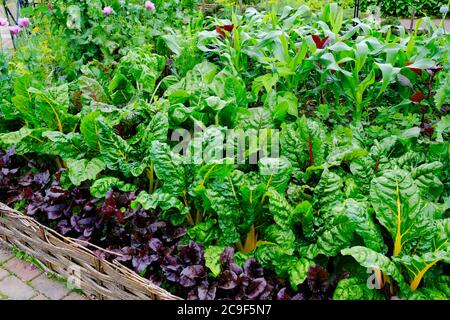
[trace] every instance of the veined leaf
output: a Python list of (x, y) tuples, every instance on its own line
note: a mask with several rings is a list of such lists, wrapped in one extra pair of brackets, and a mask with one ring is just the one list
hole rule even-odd
[(318, 207), (321, 211), (325, 211), (333, 207), (341, 201), (343, 197), (343, 190), (342, 192), (343, 183), (342, 178), (336, 174), (327, 169), (322, 172), (321, 178), (314, 190), (314, 205)]
[(436, 264), (441, 261), (446, 263), (450, 263), (450, 219), (441, 219), (443, 220), (438, 220), (434, 223), (434, 227), (429, 230), (431, 238), (429, 251), (421, 255), (415, 254), (411, 256), (407, 255), (400, 257), (396, 257), (395, 260), (405, 266), (411, 275), (410, 289), (414, 292), (418, 287), (425, 273)]
[(355, 227), (351, 220), (345, 215), (341, 214), (329, 218), (317, 239), (314, 243), (305, 248), (300, 249), (300, 252), (305, 254), (307, 258), (314, 259), (317, 255), (321, 254), (329, 256), (335, 256), (344, 248), (348, 247), (353, 238)]
[(396, 256), (400, 254), (405, 243), (420, 236), (426, 222), (426, 220), (421, 210), (422, 202), (419, 191), (414, 181), (409, 173), (401, 169), (388, 170), (381, 176), (374, 178), (371, 185), (370, 195), (371, 203), (375, 210), (377, 218), (380, 222), (389, 232), (394, 242), (394, 250), (393, 255)]
[(210, 269), (213, 274), (214, 278), (220, 275), (221, 271), (221, 267), (220, 256), (225, 248), (226, 247), (220, 246), (208, 246), (205, 250), (204, 254), (205, 260), (205, 265)]
[(79, 186), (83, 181), (90, 180), (95, 180), (97, 176), (101, 171), (105, 169), (105, 164), (99, 159), (94, 158), (90, 161), (85, 159), (79, 160), (74, 159), (70, 159), (66, 160), (70, 180), (75, 186)]
[(80, 126), (80, 131), (83, 136), (84, 140), (89, 147), (94, 150), (100, 151), (101, 147), (100, 148), (99, 135), (99, 130), (97, 122), (97, 118), (100, 116), (101, 112), (95, 111), (97, 112), (92, 112), (84, 116), (81, 121)]
[(309, 268), (315, 265), (314, 261), (309, 260), (304, 258), (301, 258), (297, 260), (294, 260), (289, 264), (288, 269), (288, 273), (291, 286), (294, 290), (296, 290), (298, 285), (302, 284), (306, 279), (308, 274)]
[(128, 156), (129, 158), (130, 147), (125, 140), (122, 139), (119, 135), (115, 134), (113, 130), (105, 121), (101, 119), (97, 119), (97, 124), (99, 132), (100, 151), (104, 161), (107, 167), (112, 170), (119, 170), (122, 163), (128, 163), (129, 161)]
[(292, 168), (291, 163), (284, 158), (264, 158), (259, 161), (258, 165), (260, 178), (266, 184), (266, 190), (272, 188), (282, 193), (286, 190), (288, 182), (291, 178)]
[(159, 180), (163, 182), (163, 187), (164, 192), (176, 195), (180, 195), (184, 192), (187, 192), (187, 188), (185, 178), (185, 170), (178, 158), (175, 154), (171, 153), (169, 146), (167, 144), (157, 141), (153, 141), (151, 145), (150, 157), (153, 164), (155, 172)]
[(164, 193), (159, 189), (151, 195), (144, 191), (140, 192), (137, 198), (133, 201), (132, 205), (134, 208), (138, 206), (136, 205), (140, 203), (145, 210), (153, 210), (159, 207), (166, 214), (169, 210), (174, 209), (178, 210), (179, 216), (175, 214), (170, 215), (169, 218), (174, 225), (179, 225), (183, 223), (185, 219), (185, 217), (189, 212), (190, 208), (184, 205), (179, 199), (175, 197), (170, 194)]
[(131, 184), (126, 183), (115, 177), (104, 177), (94, 181), (90, 188), (91, 195), (97, 198), (103, 198), (109, 190), (116, 188), (123, 192), (131, 192), (136, 191), (137, 187)]
[(378, 290), (369, 288), (366, 282), (362, 281), (357, 278), (342, 279), (338, 284), (333, 295), (333, 300), (384, 300), (385, 298)]
[(435, 162), (423, 164), (416, 168), (414, 168), (411, 174), (414, 179), (416, 184), (422, 192), (426, 197), (433, 201), (437, 201), (442, 193), (444, 189), (444, 185), (439, 178), (439, 174), (444, 165), (440, 162), (435, 160)]
[(20, 130), (11, 132), (4, 133), (0, 134), (0, 141), (8, 146), (11, 146), (19, 144), (22, 140), (30, 135), (33, 131), (34, 130), (27, 127), (22, 127)]
[(384, 272), (395, 280), (396, 280), (402, 290), (406, 288), (406, 284), (404, 279), (402, 275), (396, 265), (387, 257), (368, 248), (360, 246), (356, 246), (351, 248), (341, 250), (341, 255), (350, 255), (361, 265), (367, 268), (372, 268), (380, 270)]
[(341, 204), (336, 207), (334, 211), (338, 214), (345, 214), (355, 226), (355, 232), (360, 235), (364, 242), (367, 247), (377, 252), (381, 253), (385, 253), (387, 249), (386, 245), (384, 244), (384, 240), (378, 227), (374, 222), (368, 212), (366, 203), (358, 202), (353, 199), (347, 199)]
[(287, 201), (283, 194), (281, 194), (274, 189), (269, 190), (269, 196), (270, 202), (269, 209), (275, 221), (280, 228), (286, 230), (291, 228), (294, 221), (294, 211)]

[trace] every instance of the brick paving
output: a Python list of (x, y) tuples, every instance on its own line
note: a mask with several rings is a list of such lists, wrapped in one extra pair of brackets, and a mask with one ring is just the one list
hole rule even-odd
[(64, 283), (48, 278), (47, 275), (33, 265), (20, 260), (16, 257), (7, 249), (0, 247), (0, 300), (8, 299), (11, 300), (86, 300), (86, 298), (78, 293), (72, 292), (66, 287)]

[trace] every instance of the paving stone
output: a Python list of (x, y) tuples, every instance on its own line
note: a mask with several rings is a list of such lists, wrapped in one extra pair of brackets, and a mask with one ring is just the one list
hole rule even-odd
[(21, 261), (16, 258), (14, 258), (5, 263), (4, 267), (8, 270), (13, 273), (22, 280), (25, 281), (29, 281), (35, 278), (42, 273), (42, 271), (35, 267), (35, 266), (25, 262)]
[(61, 283), (54, 280), (49, 279), (45, 274), (42, 274), (30, 282), (31, 286), (48, 297), (53, 300), (60, 300), (69, 293), (69, 290)]
[(41, 294), (37, 295), (37, 296), (32, 298), (31, 300), (49, 300), (47, 297)]
[(3, 263), (7, 261), (13, 257), (13, 254), (8, 250), (2, 247), (0, 247), (0, 263)]
[(6, 270), (0, 267), (0, 280), (8, 276), (9, 276), (9, 272)]
[(31, 287), (27, 285), (18, 278), (14, 276), (10, 276), (0, 281), (0, 293), (6, 296), (10, 299), (17, 300), (27, 300), (36, 295), (36, 292)]
[(73, 292), (71, 293), (62, 299), (63, 300), (87, 300), (87, 298), (79, 294)]

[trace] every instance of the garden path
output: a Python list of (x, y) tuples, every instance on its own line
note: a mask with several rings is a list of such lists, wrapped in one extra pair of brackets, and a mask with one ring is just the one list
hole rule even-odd
[[(409, 19), (400, 19), (400, 23), (407, 29), (409, 29), (411, 20)], [(446, 19), (444, 23), (445, 29), (447, 34), (450, 33), (450, 19)], [(439, 25), (441, 21), (440, 19), (433, 19), (433, 22), (437, 25)], [(413, 25), (413, 29), (416, 25), (417, 20), (415, 20)]]
[(8, 299), (11, 300), (87, 300), (84, 296), (69, 290), (64, 283), (50, 278), (38, 268), (31, 264), (18, 259), (10, 250), (0, 246), (0, 300)]

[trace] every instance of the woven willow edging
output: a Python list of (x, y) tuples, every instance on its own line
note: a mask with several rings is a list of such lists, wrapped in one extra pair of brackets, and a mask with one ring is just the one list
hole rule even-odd
[(90, 299), (109, 300), (179, 300), (180, 298), (173, 295), (144, 278), (115, 260), (111, 262), (101, 259), (85, 246), (94, 247), (98, 250), (111, 254), (111, 252), (79, 240), (62, 236), (55, 231), (39, 223), (32, 218), (12, 209), (0, 202), (0, 243), (9, 246), (14, 245), (19, 249), (32, 256), (42, 264), (46, 272), (53, 273), (67, 279), (74, 276), (75, 269), (80, 282), (80, 289), (84, 291)]

